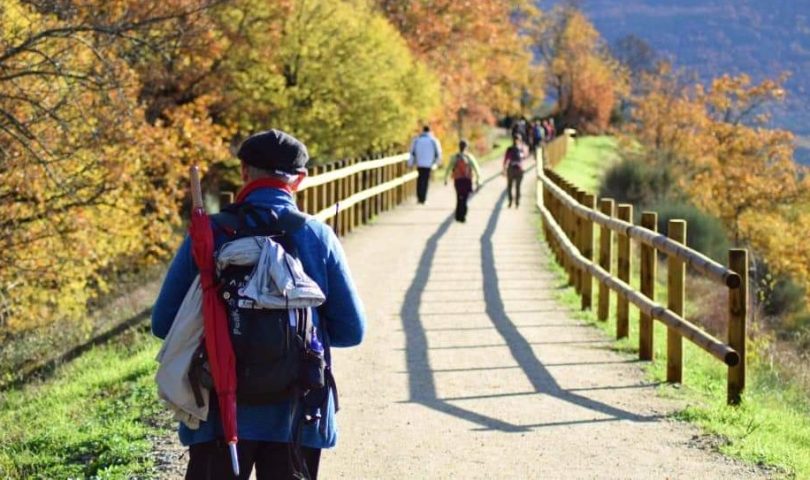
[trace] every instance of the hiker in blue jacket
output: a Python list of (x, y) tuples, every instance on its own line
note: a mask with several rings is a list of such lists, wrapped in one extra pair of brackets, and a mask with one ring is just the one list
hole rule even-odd
[(423, 205), (426, 201), (431, 173), (434, 168), (441, 162), (442, 156), (441, 144), (432, 134), (428, 125), (425, 125), (421, 134), (414, 139), (411, 145), (408, 166), (411, 167), (416, 166), (418, 171), (417, 186), (417, 202)]
[[(304, 225), (290, 235), (306, 274), (316, 282), (326, 296), (325, 302), (313, 312), (313, 322), (332, 347), (347, 347), (358, 345), (364, 336), (365, 318), (362, 305), (341, 246), (333, 231), (326, 224), (309, 217)], [(297, 211), (294, 191), (306, 175), (307, 151), (305, 146), (292, 136), (277, 130), (269, 130), (251, 136), (242, 143), (237, 154), (241, 162), (241, 176), (245, 184), (236, 201), (250, 204), (269, 217), (268, 209), (281, 218), (288, 211)], [(238, 444), (241, 473), (240, 478), (248, 478), (254, 465), (257, 479), (272, 478), (293, 478), (295, 467), (292, 463), (293, 400), (280, 403), (253, 405), (237, 405)], [(233, 478), (227, 446), (223, 440), (216, 402), (212, 400), (207, 421), (201, 423), (199, 429), (192, 430), (182, 423), (179, 428), (180, 441), (190, 449), (186, 478)], [(166, 338), (186, 293), (198, 272), (191, 253), (190, 241), (187, 236), (171, 263), (152, 313), (152, 331), (157, 337)], [(302, 455), (311, 478), (317, 477), (321, 449), (333, 447), (337, 439), (335, 416), (337, 399), (335, 389), (329, 389), (327, 408), (320, 419), (311, 424), (302, 425), (300, 440)], [(215, 242), (218, 249), (227, 239), (226, 235), (214, 228)], [(325, 333), (319, 327), (326, 324)]]

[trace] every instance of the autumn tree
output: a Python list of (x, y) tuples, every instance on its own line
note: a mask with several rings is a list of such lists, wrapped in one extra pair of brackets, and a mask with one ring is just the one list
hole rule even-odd
[(601, 132), (607, 128), (613, 110), (621, 98), (629, 93), (627, 75), (624, 69), (610, 54), (598, 32), (582, 12), (571, 6), (559, 6), (547, 15), (541, 18), (539, 26), (535, 28), (534, 42), (548, 69), (549, 87), (556, 93), (558, 113), (565, 125), (570, 125), (586, 132)]
[[(412, 51), (429, 66), (439, 78), (441, 86), (441, 110), (434, 115), (440, 134), (447, 138), (453, 129), (458, 136), (470, 136), (479, 124), (491, 124), (497, 114), (521, 113), (521, 92), (529, 92), (535, 97), (542, 97), (542, 71), (532, 67), (528, 39), (521, 34), (527, 21), (539, 13), (529, 1), (485, 0), (473, 2), (459, 2), (451, 0), (420, 0), (409, 2), (376, 0), (378, 8), (396, 27), (406, 39)], [(419, 92), (412, 97), (417, 100)]]
[(23, 330), (60, 319), (81, 321), (90, 302), (117, 280), (117, 272), (136, 270), (164, 259), (175, 248), (183, 217), (180, 206), (187, 195), (187, 167), (196, 162), (207, 172), (231, 177), (239, 168), (229, 151), (231, 145), (253, 130), (277, 127), (293, 131), (310, 145), (314, 154), (322, 157), (358, 154), (405, 141), (412, 125), (432, 111), (438, 96), (436, 79), (413, 57), (397, 31), (362, 1), (288, 0), (171, 0), (147, 3), (133, 0), (36, 2), (11, 0), (0, 3), (0, 225), (0, 331)]
[[(147, 7), (114, 2), (92, 2), (79, 5), (68, 2), (33, 3), (11, 0), (0, 6), (0, 194), (1, 245), (0, 294), (8, 302), (3, 319), (12, 328), (49, 321), (56, 316), (80, 317), (88, 300), (106, 288), (106, 273), (135, 258), (147, 260), (176, 215), (175, 195), (166, 203), (154, 183), (174, 181), (154, 169), (157, 163), (168, 160), (160, 151), (182, 151), (182, 144), (168, 143), (165, 130), (156, 131), (143, 122), (144, 113), (138, 100), (140, 81), (125, 52), (140, 44), (163, 44), (152, 32), (159, 24), (164, 26), (196, 16), (210, 5), (203, 2), (171, 2)], [(166, 184), (167, 191), (178, 187)]]
[(224, 116), (235, 123), (246, 133), (274, 126), (290, 131), (302, 139), (315, 157), (334, 159), (404, 144), (418, 119), (427, 117), (437, 106), (439, 91), (435, 78), (411, 53), (400, 35), (383, 17), (361, 2), (314, 0), (295, 0), (290, 2), (285, 15), (270, 15), (266, 10), (242, 9), (231, 14), (229, 31), (251, 40), (235, 45), (225, 63), (229, 80), (229, 104)]
[(714, 79), (709, 86), (683, 84), (667, 65), (662, 65), (657, 74), (645, 75), (645, 93), (636, 102), (633, 113), (635, 123), (634, 136), (644, 145), (647, 157), (670, 169), (678, 178), (680, 186), (698, 206), (722, 220), (736, 245), (751, 245), (774, 273), (788, 275), (800, 281), (810, 294), (810, 250), (804, 246), (802, 229), (810, 222), (807, 206), (810, 202), (810, 182), (807, 170), (793, 161), (793, 137), (790, 132), (767, 127), (768, 116), (763, 107), (784, 97), (783, 78), (753, 83), (747, 75), (732, 76), (726, 75)]

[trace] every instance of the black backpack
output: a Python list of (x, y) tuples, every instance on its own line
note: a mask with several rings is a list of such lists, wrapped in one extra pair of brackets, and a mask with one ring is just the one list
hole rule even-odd
[[(239, 294), (253, 271), (254, 266), (228, 266), (218, 277), (219, 293), (226, 307), (230, 335), (236, 359), (237, 399), (238, 404), (257, 405), (277, 403), (289, 400), (302, 400), (306, 410), (303, 414), (306, 422), (320, 418), (320, 409), (325, 406), (329, 386), (334, 389), (334, 380), (327, 366), (330, 359), (328, 338), (324, 319), (320, 320), (322, 344), (313, 328), (310, 308), (278, 309), (256, 308), (252, 300)], [(291, 235), (304, 226), (309, 216), (296, 211), (288, 211), (280, 218), (271, 210), (248, 204), (233, 204), (212, 218), (214, 228), (225, 234), (229, 241), (255, 236), (271, 236), (290, 256), (298, 257)], [(188, 375), (193, 387), (200, 384), (214, 391), (207, 368), (204, 344), (202, 342)], [(198, 403), (202, 403), (202, 396), (195, 391)]]

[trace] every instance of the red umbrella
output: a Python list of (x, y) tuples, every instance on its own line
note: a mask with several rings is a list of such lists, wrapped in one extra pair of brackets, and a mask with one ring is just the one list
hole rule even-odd
[(204, 339), (209, 364), (219, 402), (220, 418), (226, 440), (229, 447), (234, 475), (239, 477), (239, 467), (237, 451), (236, 388), (235, 357), (230, 339), (227, 315), (225, 307), (218, 294), (215, 278), (214, 241), (210, 220), (204, 209), (198, 167), (194, 166), (191, 170), (192, 212), (191, 223), (189, 232), (192, 244), (192, 254), (200, 272), (200, 280), (203, 290)]

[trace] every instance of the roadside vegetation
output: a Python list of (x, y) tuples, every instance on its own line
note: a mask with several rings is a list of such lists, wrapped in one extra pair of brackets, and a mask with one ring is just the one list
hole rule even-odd
[(93, 349), (70, 363), (58, 368), (51, 379), (32, 383), (20, 389), (0, 392), (0, 477), (8, 479), (47, 478), (154, 478), (153, 437), (167, 434), (173, 425), (158, 399), (154, 379), (156, 364), (154, 359), (160, 344), (145, 329), (123, 335), (112, 344)]
[[(754, 330), (749, 342), (747, 387), (740, 407), (726, 406), (726, 367), (688, 341), (684, 341), (684, 384), (676, 386), (666, 386), (666, 328), (659, 322), (655, 322), (655, 360), (645, 367), (651, 381), (661, 383), (660, 394), (684, 400), (686, 407), (674, 414), (674, 418), (697, 423), (708, 435), (700, 444), (751, 463), (772, 468), (774, 475), (792, 478), (810, 478), (810, 458), (806, 454), (810, 439), (810, 397), (807, 386), (784, 372), (792, 367), (773, 355), (773, 337)], [(557, 169), (565, 178), (594, 192), (604, 189), (611, 169), (622, 165), (618, 150), (611, 151), (604, 146), (618, 144), (603, 136), (579, 138), (574, 148)], [(702, 325), (720, 338), (724, 338), (725, 298), (722, 289), (690, 276), (687, 281), (687, 319)], [(634, 355), (638, 349), (638, 311), (631, 306), (630, 334), (628, 338), (614, 342), (613, 349)], [(594, 311), (579, 312), (578, 316), (604, 330), (607, 335), (615, 336), (615, 296), (607, 323), (598, 321)], [(573, 310), (579, 310), (580, 300), (572, 288), (564, 288), (559, 298)], [(657, 300), (661, 305), (666, 303), (666, 268), (663, 264), (659, 269)], [(552, 261), (549, 267), (556, 272), (561, 283), (568, 281), (564, 271)], [(631, 274), (631, 284), (639, 285), (638, 262), (635, 258), (634, 270)], [(593, 258), (598, 258), (598, 243)]]
[[(449, 146), (460, 135), (479, 142), (499, 112), (517, 112), (527, 97), (534, 103), (543, 93), (531, 55), (531, 42), (516, 24), (536, 17), (536, 9), (530, 1), (482, 0), (469, 5), (446, 1), (441, 9), (386, 1), (322, 0), (179, 0), (148, 5), (134, 0), (37, 2), (10, 0), (0, 6), (0, 134), (0, 264), (0, 342), (20, 344), (19, 352), (47, 346), (53, 324), (70, 333), (65, 340), (85, 340), (97, 331), (90, 314), (128, 277), (165, 263), (177, 245), (185, 214), (188, 167), (194, 162), (204, 171), (204, 189), (215, 197), (220, 190), (234, 190), (239, 170), (231, 148), (250, 133), (274, 127), (289, 131), (305, 142), (315, 164), (404, 148), (424, 122)], [(492, 18), (512, 18), (516, 21), (490, 22)]]

